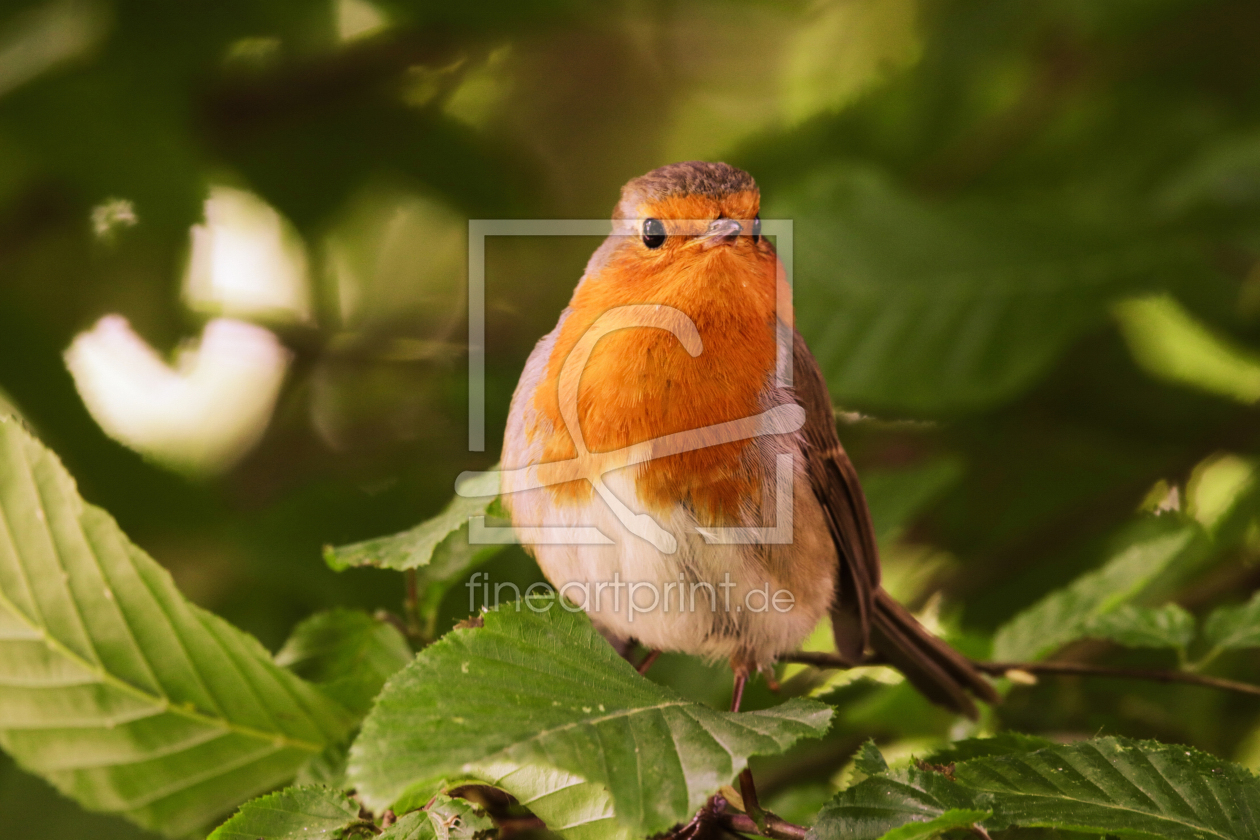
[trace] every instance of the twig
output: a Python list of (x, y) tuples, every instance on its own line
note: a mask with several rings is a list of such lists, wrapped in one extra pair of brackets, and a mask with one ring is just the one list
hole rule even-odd
[(798, 651), (780, 656), (778, 661), (793, 663), (804, 664), (826, 669), (846, 670), (854, 667), (875, 664), (869, 660), (858, 663), (853, 663), (844, 659), (837, 654), (822, 652)]
[[(766, 836), (780, 840), (803, 840), (807, 835), (808, 831), (806, 827), (794, 824), (786, 821), (776, 815), (766, 812)], [(746, 814), (739, 813), (721, 814), (721, 821), (724, 826), (734, 831), (747, 834), (760, 835), (761, 833), (753, 819)]]
[(1180, 683), (1212, 688), (1260, 697), (1260, 686), (1190, 672), (1148, 669), (1118, 668), (1081, 663), (1059, 662), (1010, 663), (992, 662), (973, 662), (974, 667), (983, 672), (1001, 677), (1012, 671), (1021, 671), (1025, 673), (1092, 676), (1151, 681), (1163, 683)]
[[(1090, 676), (1151, 681), (1163, 683), (1183, 683), (1260, 697), (1260, 686), (1185, 671), (1126, 668), (1067, 662), (992, 662), (972, 661), (973, 666), (983, 673), (998, 676), (1005, 676), (1012, 671), (1033, 674)], [(855, 665), (835, 654), (800, 651), (780, 657), (780, 661), (811, 665), (819, 668), (848, 669)], [(857, 663), (861, 665), (878, 664), (872, 661)]]

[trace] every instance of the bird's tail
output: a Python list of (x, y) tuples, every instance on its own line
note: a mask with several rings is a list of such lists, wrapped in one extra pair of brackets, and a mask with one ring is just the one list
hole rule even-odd
[(904, 674), (913, 685), (932, 701), (974, 719), (979, 715), (971, 694), (989, 703), (997, 703), (999, 697), (992, 685), (978, 672), (968, 659), (923, 627), (910, 612), (880, 588), (875, 594), (870, 637), (871, 646), (884, 660)]

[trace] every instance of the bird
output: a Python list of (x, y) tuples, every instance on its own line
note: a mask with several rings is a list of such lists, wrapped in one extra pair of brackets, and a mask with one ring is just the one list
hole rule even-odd
[[(663, 166), (625, 183), (612, 215), (613, 231), (594, 253), (556, 325), (532, 350), (512, 397), (502, 452), (502, 503), (518, 532), (547, 527), (556, 536), (526, 545), (549, 582), (590, 616), (592, 623), (610, 639), (635, 640), (650, 651), (645, 666), (662, 650), (730, 661), (734, 676), (732, 711), (738, 711), (747, 679), (799, 647), (825, 615), (830, 617), (836, 651), (852, 666), (876, 660), (897, 668), (930, 700), (972, 718), (978, 715), (973, 697), (996, 703), (997, 693), (966, 658), (928, 631), (880, 586), (880, 561), (870, 513), (854, 466), (839, 440), (832, 403), (822, 371), (794, 324), (784, 268), (761, 226), (759, 187), (749, 173), (721, 162), (689, 161)], [(756, 793), (748, 771), (739, 777), (746, 804)]]

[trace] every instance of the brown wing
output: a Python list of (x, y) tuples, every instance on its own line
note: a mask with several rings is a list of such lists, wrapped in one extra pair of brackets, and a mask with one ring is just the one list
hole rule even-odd
[(837, 651), (854, 664), (862, 661), (869, 639), (874, 607), (874, 595), (880, 584), (880, 563), (870, 514), (854, 468), (838, 438), (830, 396), (818, 365), (800, 334), (795, 333), (793, 352), (793, 387), (799, 404), (805, 409), (806, 419), (803, 431), (807, 445), (808, 473), (812, 488), (824, 511), (839, 558), (836, 592), (831, 614)]
[(829, 395), (818, 365), (800, 335), (794, 335), (794, 388), (798, 402), (806, 411), (805, 435), (807, 444), (808, 472), (813, 490), (825, 512), (838, 555), (837, 589), (831, 611), (836, 648), (842, 657), (855, 664), (863, 661), (868, 643), (882, 659), (904, 673), (909, 681), (933, 701), (975, 719), (978, 711), (968, 692), (994, 704), (999, 696), (968, 659), (926, 630), (910, 613), (880, 588), (879, 557), (869, 510), (853, 466), (838, 439)]

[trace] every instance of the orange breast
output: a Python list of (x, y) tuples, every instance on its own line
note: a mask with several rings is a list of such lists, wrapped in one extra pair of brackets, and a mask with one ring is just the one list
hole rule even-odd
[[(703, 351), (693, 359), (674, 336), (660, 329), (630, 328), (611, 333), (598, 342), (583, 370), (578, 389), (578, 413), (585, 444), (591, 453), (609, 452), (666, 435), (756, 415), (764, 410), (760, 396), (771, 379), (775, 361), (776, 258), (770, 250), (745, 238), (733, 245), (688, 249), (667, 260), (645, 260), (642, 248), (622, 247), (597, 276), (591, 277), (578, 289), (534, 399), (538, 412), (550, 419), (556, 432), (545, 442), (544, 462), (572, 459), (577, 453), (559, 412), (559, 374), (568, 355), (592, 323), (611, 308), (629, 304), (663, 304), (678, 309), (692, 319), (703, 342)], [(731, 524), (741, 499), (761, 489), (760, 464), (745, 455), (749, 440), (715, 445), (654, 460), (633, 467), (639, 500), (659, 513), (682, 501), (690, 503), (702, 524)], [(557, 502), (584, 503), (590, 498), (591, 486), (584, 480), (551, 487)]]

